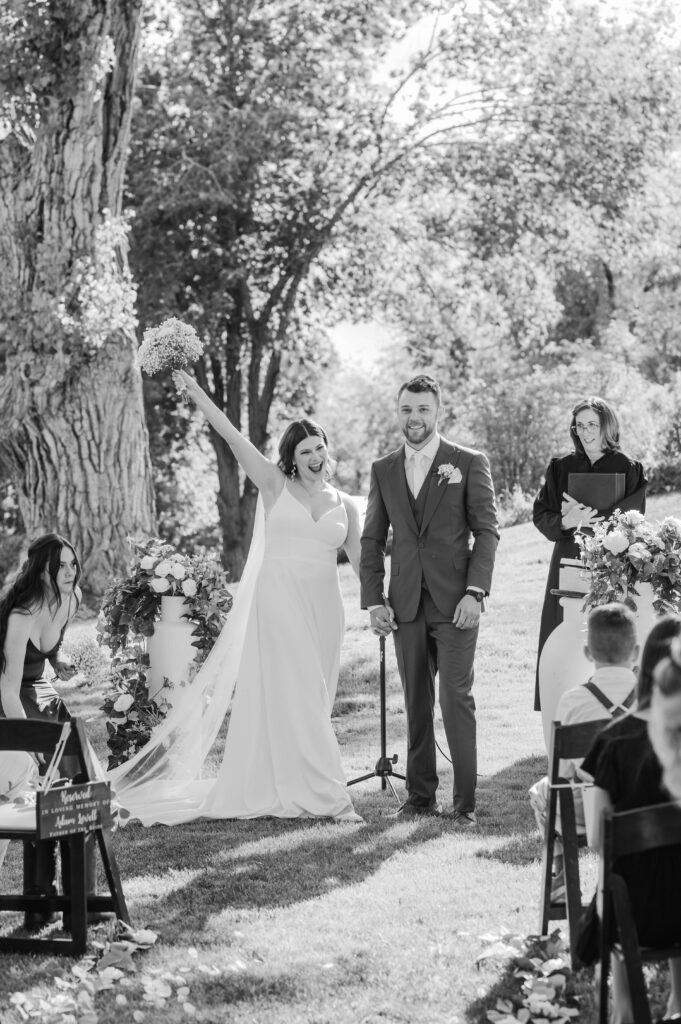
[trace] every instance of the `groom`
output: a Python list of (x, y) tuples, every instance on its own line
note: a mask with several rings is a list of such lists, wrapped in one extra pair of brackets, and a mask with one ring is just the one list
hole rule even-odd
[[(439, 700), (454, 771), (454, 820), (459, 826), (476, 827), (475, 798), (477, 767), (475, 704), (472, 692), (474, 658), (483, 599), (489, 593), (497, 543), (499, 538), (493, 485), (487, 458), (483, 453), (453, 444), (436, 433), (441, 391), (435, 379), (422, 374), (401, 385), (398, 396), (398, 420), (407, 443), (373, 464), (367, 510), (361, 542), (362, 607), (369, 610), (374, 631), (385, 636), (394, 629), (395, 650), (405, 698), (408, 731), (407, 782), (408, 799), (396, 814), (402, 817), (443, 813), (435, 798), (438, 784), (433, 723), (435, 673), (439, 673)], [(391, 524), (393, 532), (388, 603), (395, 612), (392, 618), (384, 593), (386, 541)]]

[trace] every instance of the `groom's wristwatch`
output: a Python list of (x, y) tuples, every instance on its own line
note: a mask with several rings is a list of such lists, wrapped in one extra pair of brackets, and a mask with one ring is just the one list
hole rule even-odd
[(483, 591), (472, 588), (468, 588), (465, 592), (466, 596), (473, 596), (478, 603), (482, 603), (484, 599), (485, 595)]

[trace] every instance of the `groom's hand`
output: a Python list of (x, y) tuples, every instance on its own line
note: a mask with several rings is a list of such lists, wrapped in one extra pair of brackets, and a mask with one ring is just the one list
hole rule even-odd
[(464, 629), (468, 629), (475, 628), (479, 623), (481, 612), (481, 604), (473, 597), (469, 595), (464, 595), (456, 607), (453, 619), (453, 623), (457, 628)]
[(378, 635), (387, 636), (393, 630), (398, 628), (394, 617), (394, 613), (391, 607), (387, 606), (379, 606), (370, 610), (370, 620), (373, 631)]

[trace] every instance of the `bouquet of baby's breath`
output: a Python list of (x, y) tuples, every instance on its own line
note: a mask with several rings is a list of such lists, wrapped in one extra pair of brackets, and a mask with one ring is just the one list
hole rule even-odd
[(203, 345), (194, 327), (185, 323), (175, 316), (162, 322), (158, 327), (145, 330), (142, 344), (138, 351), (138, 361), (142, 370), (151, 375), (167, 370), (178, 370), (194, 363), (203, 355)]

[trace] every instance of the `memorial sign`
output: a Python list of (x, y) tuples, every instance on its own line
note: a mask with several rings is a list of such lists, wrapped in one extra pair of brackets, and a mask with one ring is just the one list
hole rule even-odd
[(37, 792), (37, 825), (40, 839), (58, 838), (82, 832), (88, 832), (98, 829), (111, 827), (111, 788), (109, 783), (101, 782), (89, 782), (87, 783), (61, 786)]

